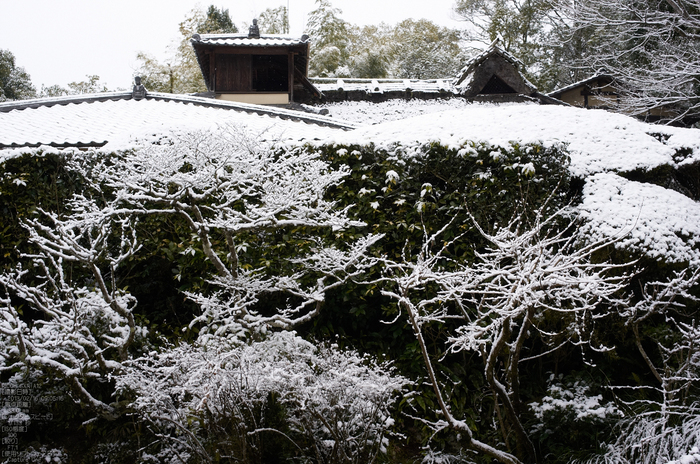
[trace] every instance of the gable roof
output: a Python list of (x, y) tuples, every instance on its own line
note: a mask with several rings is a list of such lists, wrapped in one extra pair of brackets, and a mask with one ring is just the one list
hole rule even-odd
[(112, 92), (99, 94), (39, 99), (0, 104), (0, 149), (46, 146), (62, 148), (75, 147), (79, 148), (98, 147), (114, 150), (133, 147), (144, 141), (156, 139), (173, 132), (209, 129), (219, 126), (245, 127), (261, 139), (274, 140), (310, 140), (324, 138), (337, 131), (351, 129), (355, 126), (325, 117), (296, 111), (264, 106), (229, 102), (193, 96), (156, 93), (147, 93), (145, 98), (135, 99), (132, 92)]
[(558, 89), (547, 94), (549, 97), (558, 98), (568, 91), (581, 87), (600, 87), (611, 84), (618, 83), (617, 79), (610, 75), (606, 74), (598, 74), (593, 76)]
[(242, 47), (297, 47), (306, 46), (309, 42), (308, 37), (296, 38), (286, 35), (262, 35), (259, 37), (250, 37), (249, 34), (194, 34), (191, 40), (192, 45), (196, 48), (211, 46)]
[[(261, 35), (257, 37), (246, 34), (194, 34), (190, 41), (192, 45), (206, 85), (210, 91), (214, 90), (211, 74), (213, 67), (212, 56), (216, 53), (243, 53), (247, 51), (251, 54), (279, 54), (293, 52), (295, 73), (300, 78), (302, 83), (309, 82), (306, 78), (308, 74), (310, 42), (308, 36), (304, 35), (300, 39), (285, 35)], [(312, 94), (316, 89), (311, 89)]]
[(522, 62), (509, 53), (499, 47), (496, 40), (489, 48), (471, 60), (460, 72), (454, 82), (455, 87), (459, 93), (467, 98), (472, 98), (482, 95), (510, 94), (530, 96), (537, 92), (537, 88), (527, 80), (520, 70)]

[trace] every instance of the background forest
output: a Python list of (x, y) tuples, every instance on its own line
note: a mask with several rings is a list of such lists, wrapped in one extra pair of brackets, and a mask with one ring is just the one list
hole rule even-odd
[[(700, 75), (700, 9), (692, 0), (655, 0), (645, 1), (613, 0), (598, 1), (538, 0), (457, 0), (453, 14), (464, 22), (465, 28), (458, 30), (446, 28), (425, 20), (408, 19), (394, 25), (380, 24), (359, 27), (343, 20), (341, 10), (334, 8), (330, 0), (316, 0), (317, 8), (309, 14), (306, 29), (311, 41), (310, 77), (402, 78), (419, 79), (453, 78), (469, 59), (495, 41), (524, 64), (524, 73), (544, 94), (598, 74), (613, 76), (618, 92), (626, 96), (619, 109), (626, 114), (642, 114), (668, 105), (681, 110), (677, 118), (697, 116), (699, 111)], [(179, 25), (179, 38), (173, 46), (168, 60), (160, 61), (145, 51), (138, 54), (135, 75), (141, 75), (146, 89), (157, 92), (188, 93), (206, 91), (189, 39), (195, 33), (224, 33), (247, 32), (248, 20), (233, 21), (226, 9), (210, 5), (206, 11), (196, 8)], [(0, 56), (0, 101), (46, 96), (56, 96), (107, 90), (95, 74), (70, 84), (67, 89), (56, 85), (44, 87), (37, 93), (26, 71), (15, 63), (15, 57), (5, 49)], [(286, 6), (266, 9), (258, 18), (261, 34), (283, 34), (289, 30)]]

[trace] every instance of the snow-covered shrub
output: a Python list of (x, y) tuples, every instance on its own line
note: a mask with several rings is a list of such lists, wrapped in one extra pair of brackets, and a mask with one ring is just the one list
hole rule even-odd
[(388, 440), (387, 434), (392, 425), (391, 411), (396, 395), (410, 382), (385, 364), (380, 364), (351, 350), (341, 350), (335, 345), (315, 346), (291, 332), (278, 332), (264, 340), (242, 345), (232, 345), (222, 340), (212, 341), (205, 346), (182, 345), (132, 361), (123, 375), (117, 378), (117, 390), (133, 399), (131, 406), (139, 416), (149, 421), (162, 437), (161, 446), (169, 447), (176, 443), (187, 443), (191, 454), (201, 460), (212, 460), (217, 457), (247, 462), (268, 462), (285, 454), (322, 463), (342, 462), (363, 463), (373, 462), (380, 452), (385, 451)]
[[(653, 313), (663, 313), (669, 326), (658, 325), (655, 340), (661, 359), (655, 362), (640, 345), (639, 350), (658, 381), (658, 385), (649, 386), (644, 396), (629, 403), (631, 412), (617, 426), (614, 440), (609, 442), (605, 453), (590, 460), (594, 464), (654, 464), (662, 462), (691, 463), (695, 462), (696, 449), (700, 447), (700, 329), (696, 319), (684, 323), (685, 315), (678, 309), (684, 306), (675, 300), (683, 296), (689, 297), (685, 290), (699, 279), (697, 270), (693, 275), (680, 274), (677, 279), (664, 283), (656, 283), (653, 296), (645, 293), (646, 298), (642, 299), (630, 316), (630, 323), (636, 325)], [(639, 332), (635, 329), (635, 336), (639, 338)]]
[(576, 442), (576, 454), (595, 451), (600, 448), (602, 442), (607, 441), (614, 425), (624, 414), (612, 401), (604, 402), (602, 394), (591, 394), (592, 384), (579, 378), (564, 379), (562, 374), (556, 376), (552, 374), (549, 378), (546, 395), (537, 401), (527, 404), (534, 416), (531, 421), (530, 433), (535, 441), (553, 451), (563, 454), (569, 454), (573, 451), (561, 445), (568, 442)]
[(575, 381), (569, 384), (563, 384), (561, 374), (557, 377), (551, 375), (547, 393), (539, 402), (533, 402), (528, 405), (538, 421), (533, 427), (535, 431), (548, 435), (555, 432), (554, 428), (559, 427), (564, 423), (577, 422), (600, 423), (621, 417), (622, 413), (613, 402), (602, 403), (602, 395), (589, 395), (590, 385), (580, 380)]
[(642, 414), (630, 416), (620, 423), (617, 439), (606, 446), (605, 453), (586, 461), (589, 464), (690, 464), (700, 462), (700, 456), (697, 450), (700, 446), (700, 408), (694, 407), (679, 414), (670, 421), (661, 413)]

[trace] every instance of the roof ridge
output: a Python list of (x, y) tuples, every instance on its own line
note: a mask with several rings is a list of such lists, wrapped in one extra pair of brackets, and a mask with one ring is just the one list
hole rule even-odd
[[(338, 121), (328, 117), (301, 112), (289, 109), (227, 101), (187, 94), (174, 94), (155, 92), (147, 92), (144, 100), (170, 101), (209, 107), (227, 109), (297, 121), (329, 127), (350, 130), (357, 127), (349, 122)], [(107, 92), (56, 97), (49, 97), (27, 100), (15, 101), (7, 103), (0, 103), (0, 113), (6, 113), (16, 110), (34, 109), (59, 105), (77, 104), (124, 100), (140, 101), (133, 98), (132, 91), (123, 91), (121, 92)]]
[(165, 101), (174, 101), (210, 107), (222, 108), (276, 117), (283, 119), (295, 120), (325, 126), (349, 130), (356, 129), (355, 125), (344, 121), (340, 122), (329, 117), (304, 113), (290, 109), (222, 100), (186, 94), (174, 94), (154, 92), (148, 92), (145, 99), (151, 99)]
[(42, 97), (24, 100), (18, 100), (0, 103), (0, 113), (10, 112), (16, 110), (32, 109), (42, 107), (49, 107), (57, 105), (66, 105), (72, 103), (86, 103), (103, 101), (127, 99), (131, 99), (133, 95), (132, 91), (116, 91), (112, 92), (105, 92), (89, 94), (82, 94), (53, 97)]

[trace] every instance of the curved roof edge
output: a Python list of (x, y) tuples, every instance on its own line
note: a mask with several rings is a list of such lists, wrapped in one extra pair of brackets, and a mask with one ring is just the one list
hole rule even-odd
[[(334, 128), (348, 130), (356, 129), (356, 126), (346, 122), (340, 122), (324, 116), (301, 112), (289, 109), (251, 104), (224, 101), (206, 97), (199, 97), (194, 95), (147, 92), (143, 100), (170, 101), (207, 107), (225, 109), (262, 115)], [(122, 100), (141, 100), (134, 97), (133, 92), (128, 91), (110, 92), (34, 99), (0, 103), (0, 113), (61, 105), (91, 103)]]

